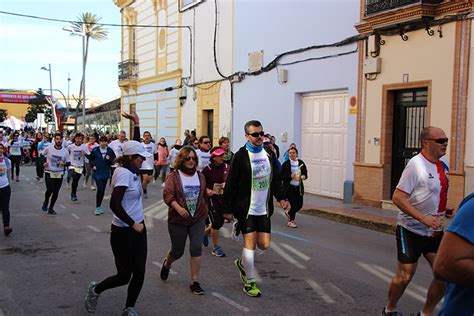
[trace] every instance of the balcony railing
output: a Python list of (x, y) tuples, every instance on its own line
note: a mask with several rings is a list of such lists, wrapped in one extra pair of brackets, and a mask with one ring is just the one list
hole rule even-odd
[(365, 15), (373, 14), (400, 7), (406, 6), (412, 4), (420, 3), (435, 4), (443, 2), (445, 0), (366, 0), (365, 5)]
[(118, 79), (119, 81), (128, 80), (134, 80), (138, 79), (138, 62), (135, 60), (126, 60), (121, 62), (120, 62), (118, 66), (118, 70), (119, 74), (118, 75)]

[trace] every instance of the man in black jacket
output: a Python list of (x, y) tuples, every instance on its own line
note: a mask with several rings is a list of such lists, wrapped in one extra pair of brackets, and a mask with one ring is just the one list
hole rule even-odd
[(270, 237), (271, 228), (270, 217), (273, 213), (273, 195), (278, 200), (282, 208), (286, 209), (289, 205), (284, 196), (274, 153), (265, 151), (263, 147), (263, 127), (259, 121), (253, 120), (246, 123), (244, 128), (247, 142), (234, 156), (226, 183), (224, 194), (224, 215), (226, 219), (231, 220), (233, 215), (238, 220), (239, 228), (243, 234), (244, 244), (241, 258), (234, 261), (244, 285), (244, 291), (247, 295), (255, 297), (261, 296), (261, 292), (256, 285), (254, 269), (254, 258), (256, 246), (263, 250), (267, 249), (270, 245)]

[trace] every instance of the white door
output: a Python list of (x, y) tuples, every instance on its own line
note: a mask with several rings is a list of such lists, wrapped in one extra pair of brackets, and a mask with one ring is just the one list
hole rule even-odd
[(305, 191), (311, 193), (338, 198), (343, 198), (343, 188), (346, 171), (346, 158), (348, 111), (348, 97), (346, 92), (333, 92), (332, 93), (310, 94), (302, 96), (302, 131), (301, 129), (302, 141), (300, 155), (301, 159), (305, 162), (308, 168), (308, 179), (305, 183)]

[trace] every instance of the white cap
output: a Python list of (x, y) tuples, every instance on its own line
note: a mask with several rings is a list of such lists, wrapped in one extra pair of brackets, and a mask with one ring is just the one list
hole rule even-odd
[(142, 144), (134, 140), (131, 140), (124, 143), (122, 149), (123, 147), (123, 155), (133, 155), (137, 154), (145, 158), (151, 157), (152, 155), (151, 153), (147, 152)]

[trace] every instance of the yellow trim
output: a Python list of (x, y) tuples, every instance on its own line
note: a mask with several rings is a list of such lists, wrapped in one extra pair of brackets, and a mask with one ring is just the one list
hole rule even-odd
[(179, 41), (177, 40), (169, 42), (168, 41), (168, 45), (174, 45), (172, 44), (178, 43), (179, 45)]
[(114, 4), (121, 9), (135, 2), (135, 0), (113, 0)]
[[(179, 106), (175, 106), (177, 107), (165, 107), (165, 109), (169, 110), (173, 109), (177, 109), (181, 107)], [(171, 99), (175, 99), (177, 98), (173, 98)]]
[(178, 80), (180, 79), (182, 74), (182, 69), (178, 69), (171, 72), (166, 73), (158, 75), (154, 77), (150, 77), (145, 79), (140, 79), (139, 78), (138, 83), (140, 86), (154, 83), (158, 83), (174, 79)]
[(166, 119), (169, 119), (178, 118), (178, 116), (165, 116)]
[(196, 130), (198, 135), (210, 134), (204, 131), (204, 125), (206, 125), (207, 119), (204, 115), (204, 111), (211, 110), (213, 111), (213, 138), (212, 140), (214, 144), (218, 144), (219, 134), (219, 119), (221, 82), (217, 80), (217, 82), (199, 85), (197, 90), (197, 128)]
[[(155, 110), (155, 107), (152, 108), (138, 109), (137, 108), (136, 112), (144, 112), (151, 111)], [(135, 102), (136, 105), (138, 102)]]
[(178, 126), (165, 126), (165, 128), (178, 128)]

